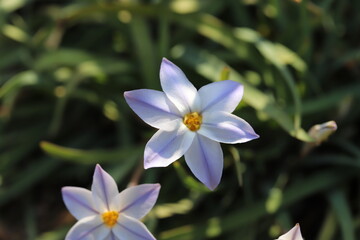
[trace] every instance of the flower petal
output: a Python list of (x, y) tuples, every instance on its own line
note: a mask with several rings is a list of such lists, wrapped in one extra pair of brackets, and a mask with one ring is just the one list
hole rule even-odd
[(118, 240), (118, 239), (112, 231), (110, 233), (104, 240)]
[(161, 130), (158, 130), (148, 142), (145, 148), (144, 157), (144, 169), (155, 167), (165, 167), (181, 157), (188, 149), (191, 144), (194, 137), (195, 133), (188, 130), (185, 125), (182, 124), (178, 130), (169, 132)]
[(298, 225), (297, 223), (292, 229), (283, 235), (278, 238), (277, 240), (303, 240), (303, 238), (301, 234), (300, 227), (299, 223)]
[(164, 57), (161, 64), (160, 73), (160, 79), (162, 88), (168, 98), (172, 101), (182, 114), (201, 110), (200, 109), (200, 103), (196, 88), (193, 85), (187, 78), (181, 69), (171, 62)]
[(116, 200), (119, 207), (118, 211), (127, 215), (134, 218), (139, 219), (145, 216), (153, 207), (158, 197), (160, 189), (160, 184), (143, 184), (136, 186), (130, 187), (126, 189), (117, 195)]
[(181, 121), (181, 115), (175, 106), (170, 101), (163, 92), (158, 91), (154, 90), (144, 89), (130, 91), (123, 93), (126, 101), (133, 110), (140, 118), (153, 127), (160, 129), (167, 130), (171, 130), (175, 128), (176, 120)]
[(111, 233), (103, 240), (118, 240), (118, 239), (114, 234), (113, 232), (109, 232)]
[(155, 240), (154, 236), (152, 235), (144, 224), (138, 220), (130, 217), (122, 213), (119, 217), (117, 225), (114, 226), (112, 230), (116, 237), (122, 240)]
[(199, 89), (198, 93), (201, 101), (201, 112), (212, 111), (220, 111), (229, 112), (229, 113), (233, 112), (239, 103), (243, 95), (244, 90), (243, 85), (237, 82), (229, 80), (224, 81), (216, 82), (208, 84)]
[(206, 112), (202, 114), (203, 120), (201, 127), (198, 131), (198, 133), (211, 139), (215, 141), (226, 143), (241, 143), (249, 141), (255, 139), (259, 137), (254, 131), (252, 127), (244, 120), (230, 113), (224, 112)]
[(97, 208), (98, 212), (103, 212), (108, 211), (114, 208), (115, 207), (111, 205), (112, 201), (116, 196), (119, 193), (117, 185), (113, 178), (106, 172), (101, 168), (99, 164), (97, 164), (94, 173), (92, 187), (91, 187), (94, 203)]
[(185, 154), (185, 159), (187, 164), (194, 175), (210, 189), (213, 190), (216, 188), (220, 181), (222, 175), (223, 165), (223, 153), (220, 144), (206, 137), (197, 134), (193, 141), (193, 142), (189, 149)]
[(65, 238), (65, 240), (98, 240), (103, 239), (109, 234), (111, 230), (103, 224), (100, 215), (95, 215), (97, 216), (92, 216), (84, 218), (79, 221), (70, 229)]
[(91, 192), (88, 190), (83, 188), (77, 187), (63, 187), (62, 190), (62, 194), (63, 200), (67, 208), (74, 217), (78, 220), (79, 220), (86, 217), (98, 214), (100, 213), (94, 208), (94, 205)]

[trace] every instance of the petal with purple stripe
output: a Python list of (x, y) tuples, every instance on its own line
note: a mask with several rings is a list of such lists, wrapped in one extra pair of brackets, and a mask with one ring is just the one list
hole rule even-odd
[(144, 165), (145, 169), (155, 167), (165, 167), (181, 157), (187, 150), (191, 144), (194, 137), (195, 133), (188, 130), (186, 126), (182, 124), (178, 130), (169, 132), (168, 131), (158, 130), (148, 142), (145, 148), (144, 157)]
[(90, 216), (95, 215), (100, 213), (95, 209), (93, 201), (91, 192), (88, 190), (83, 188), (77, 187), (63, 187), (62, 190), (62, 195), (64, 202), (66, 206), (70, 212), (77, 220)]
[(100, 215), (95, 215), (97, 216), (92, 216), (84, 218), (80, 220), (70, 229), (65, 238), (65, 240), (96, 240), (103, 239), (109, 234), (111, 230), (103, 224)]
[(203, 120), (201, 127), (198, 131), (198, 133), (211, 139), (215, 141), (226, 143), (241, 143), (249, 141), (255, 139), (259, 137), (255, 132), (251, 126), (244, 120), (230, 113), (224, 112), (206, 112), (202, 114)]
[(205, 85), (199, 89), (198, 93), (201, 101), (201, 112), (212, 111), (224, 111), (229, 113), (233, 112), (239, 103), (243, 95), (244, 90), (243, 85), (237, 82), (229, 80), (224, 81), (216, 82)]
[(200, 101), (198, 96), (197, 89), (193, 85), (187, 78), (183, 72), (183, 71), (170, 61), (165, 58), (164, 57), (161, 64), (160, 73), (160, 80), (162, 88), (166, 95), (174, 104), (179, 110), (183, 114), (200, 110)]
[(93, 197), (94, 203), (94, 204), (99, 212), (103, 212), (112, 210), (115, 207), (111, 205), (112, 201), (116, 196), (119, 193), (117, 185), (113, 178), (97, 164), (95, 170), (93, 178), (93, 181), (91, 189)]
[(116, 200), (119, 207), (118, 211), (127, 215), (134, 218), (139, 219), (145, 216), (153, 207), (158, 197), (160, 189), (160, 184), (141, 184), (141, 185), (130, 187), (126, 189), (117, 195)]
[(172, 130), (177, 126), (177, 122), (181, 120), (181, 114), (173, 104), (166, 96), (163, 92), (153, 90), (143, 89), (125, 92), (124, 95), (126, 101), (135, 113), (143, 120), (152, 127), (165, 130)]
[(110, 234), (103, 240), (119, 240), (114, 234), (111, 230)]
[(117, 223), (113, 228), (112, 230), (116, 237), (122, 240), (155, 240), (154, 236), (152, 235), (143, 223), (138, 220), (128, 216), (125, 214), (121, 214), (123, 215), (120, 215)]
[(220, 144), (206, 137), (197, 134), (193, 141), (193, 143), (185, 154), (185, 160), (190, 169), (197, 178), (206, 185), (209, 189), (214, 190), (218, 185), (220, 181), (222, 175), (223, 165), (223, 153)]

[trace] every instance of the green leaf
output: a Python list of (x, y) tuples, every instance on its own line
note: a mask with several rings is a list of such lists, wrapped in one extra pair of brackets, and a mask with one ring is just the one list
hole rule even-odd
[(35, 63), (35, 68), (40, 71), (45, 70), (49, 70), (56, 67), (63, 66), (76, 66), (86, 61), (89, 61), (94, 59), (91, 55), (86, 52), (82, 50), (76, 49), (68, 49), (62, 48), (64, 49), (60, 49), (52, 51), (47, 52), (40, 56)]
[(31, 1), (32, 0), (1, 0), (0, 3), (0, 13), (1, 11), (2, 10), (6, 12), (11, 12), (16, 10), (22, 7), (27, 3)]
[(341, 229), (342, 233), (342, 239), (345, 240), (354, 240), (356, 239), (355, 235), (355, 231), (351, 212), (348, 201), (346, 200), (345, 193), (341, 190), (334, 190), (328, 194), (328, 197), (330, 201), (331, 206), (334, 211), (335, 215), (337, 215), (337, 219)]
[(69, 227), (64, 227), (51, 231), (43, 233), (36, 238), (36, 240), (61, 240), (65, 239), (65, 237), (68, 231), (69, 231)]
[(189, 199), (182, 199), (177, 202), (173, 203), (171, 203), (157, 204), (151, 211), (152, 214), (156, 215), (156, 218), (160, 219), (165, 218), (167, 218), (177, 214), (187, 214), (191, 211), (194, 206), (194, 201)]
[(138, 147), (129, 147), (113, 150), (83, 150), (66, 147), (60, 146), (43, 140), (40, 144), (41, 149), (51, 156), (67, 161), (82, 164), (86, 164), (93, 165), (98, 163), (100, 164), (110, 162), (123, 162), (132, 166), (136, 165), (136, 161), (125, 161), (134, 156), (139, 156), (141, 151)]
[(337, 226), (336, 221), (336, 217), (333, 211), (328, 211), (328, 212), (325, 217), (324, 221), (320, 230), (318, 236), (317, 240), (324, 240), (333, 239), (334, 236), (336, 232)]
[(130, 23), (130, 27), (135, 48), (138, 58), (139, 65), (138, 69), (140, 69), (142, 76), (145, 81), (145, 86), (148, 88), (159, 88), (158, 73), (158, 64), (155, 63), (158, 61), (155, 61), (157, 58), (154, 51), (154, 45), (150, 36), (148, 24), (143, 17), (139, 16), (134, 16)]
[(309, 99), (303, 102), (303, 114), (310, 114), (322, 112), (322, 111), (332, 109), (335, 107), (341, 107), (342, 101), (346, 100), (344, 108), (348, 107), (350, 103), (354, 97), (360, 97), (360, 83), (353, 83), (347, 85), (338, 87), (334, 90), (330, 91), (325, 94), (320, 95), (315, 98)]
[(25, 71), (17, 74), (6, 82), (0, 89), (0, 98), (18, 91), (21, 88), (27, 86), (35, 85), (39, 83), (39, 78), (37, 74), (33, 71)]

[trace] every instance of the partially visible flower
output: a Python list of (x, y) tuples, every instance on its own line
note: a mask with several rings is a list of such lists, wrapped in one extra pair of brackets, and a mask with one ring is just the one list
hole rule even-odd
[(237, 106), (243, 95), (243, 85), (237, 82), (229, 80), (211, 83), (202, 87), (198, 91), (186, 77), (182, 70), (168, 60), (164, 58), (161, 65), (160, 74), (161, 85), (164, 92), (146, 89), (124, 92), (125, 100), (138, 116), (151, 126), (159, 129), (146, 145), (144, 156), (144, 169), (155, 167), (165, 167), (185, 155), (185, 161), (194, 175), (212, 191), (220, 182), (223, 166), (223, 153), (219, 142), (235, 144), (246, 142), (259, 137), (248, 123), (235, 115), (231, 114)]
[(337, 129), (337, 125), (335, 121), (329, 121), (321, 124), (317, 124), (311, 127), (311, 128), (309, 131), (309, 135), (315, 139), (315, 143), (316, 145), (320, 145), (323, 141), (327, 140), (330, 135), (334, 133)]
[(310, 153), (314, 148), (320, 145), (329, 138), (329, 136), (333, 134), (337, 129), (337, 125), (335, 121), (329, 121), (321, 124), (317, 124), (311, 127), (308, 133), (314, 140), (314, 142), (308, 142), (304, 144), (302, 149), (301, 152), (301, 156), (303, 157)]
[(283, 235), (281, 236), (277, 239), (275, 240), (303, 240), (303, 238), (301, 234), (300, 227), (299, 223), (298, 225), (297, 223), (292, 229)]
[(65, 240), (155, 240), (154, 236), (150, 233), (144, 224), (138, 220), (147, 214), (155, 204), (159, 193), (160, 188), (160, 184), (144, 184), (128, 188), (119, 193), (116, 183), (113, 178), (98, 165), (95, 169), (91, 191), (78, 187), (62, 187), (62, 193), (63, 199), (67, 208), (78, 221), (70, 230), (66, 236)]

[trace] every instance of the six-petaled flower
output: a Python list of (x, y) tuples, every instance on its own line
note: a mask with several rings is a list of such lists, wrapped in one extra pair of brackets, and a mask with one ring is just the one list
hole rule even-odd
[(70, 230), (65, 239), (68, 240), (144, 240), (153, 240), (155, 239), (142, 222), (138, 220), (146, 215), (154, 205), (157, 199), (160, 188), (160, 184), (144, 184), (128, 188), (119, 193), (116, 183), (113, 178), (98, 165), (95, 169), (91, 191), (78, 187), (62, 187), (62, 193), (63, 199), (67, 208), (78, 221)]
[(243, 85), (237, 82), (229, 80), (211, 83), (197, 90), (184, 74), (181, 69), (168, 60), (164, 58), (161, 65), (160, 74), (160, 80), (163, 92), (154, 90), (144, 89), (129, 91), (124, 93), (125, 99), (134, 112), (148, 124), (159, 129), (146, 145), (144, 156), (144, 169), (155, 167), (165, 167), (184, 155), (187, 164), (194, 175), (212, 191), (220, 182), (223, 166), (223, 153), (219, 142), (233, 144), (246, 142), (259, 137), (246, 121), (235, 115), (231, 114), (235, 109), (243, 96)]

